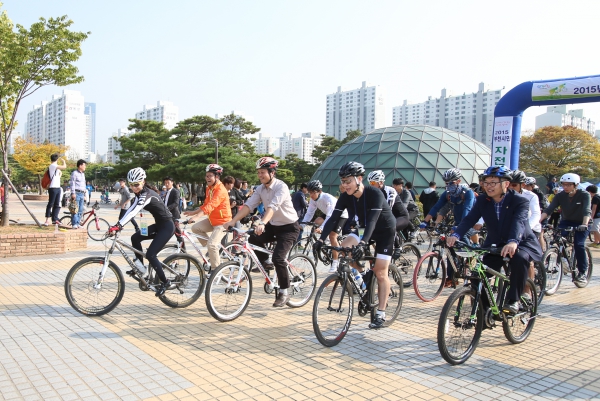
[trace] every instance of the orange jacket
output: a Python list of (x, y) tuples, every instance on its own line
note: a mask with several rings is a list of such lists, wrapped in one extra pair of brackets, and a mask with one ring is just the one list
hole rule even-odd
[(213, 227), (221, 225), (231, 220), (232, 216), (229, 199), (229, 193), (220, 180), (218, 183), (206, 189), (206, 196), (204, 204), (201, 208), (204, 213), (208, 217), (209, 221)]

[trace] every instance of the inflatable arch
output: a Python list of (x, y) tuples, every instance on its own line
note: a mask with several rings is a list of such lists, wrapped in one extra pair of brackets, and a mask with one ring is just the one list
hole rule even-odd
[(523, 113), (528, 107), (536, 106), (600, 102), (600, 75), (582, 77), (523, 82), (506, 93), (497, 104), (494, 111), (494, 121), (491, 162), (492, 165), (505, 165), (512, 169), (517, 169), (519, 164), (521, 124)]

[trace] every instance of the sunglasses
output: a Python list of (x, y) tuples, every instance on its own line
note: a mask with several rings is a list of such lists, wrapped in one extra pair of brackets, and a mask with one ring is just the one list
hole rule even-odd
[(129, 183), (129, 186), (133, 187), (137, 187), (136, 188), (141, 186), (142, 184), (139, 182), (132, 182), (134, 183)]
[(370, 185), (375, 186), (379, 184), (379, 182), (375, 181), (369, 181)]

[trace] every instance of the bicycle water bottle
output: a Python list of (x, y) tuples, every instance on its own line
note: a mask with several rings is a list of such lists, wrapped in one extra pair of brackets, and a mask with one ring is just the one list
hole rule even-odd
[(366, 288), (363, 278), (360, 272), (358, 272), (358, 270), (354, 268), (352, 268), (351, 271), (357, 284), (359, 288), (363, 289)]

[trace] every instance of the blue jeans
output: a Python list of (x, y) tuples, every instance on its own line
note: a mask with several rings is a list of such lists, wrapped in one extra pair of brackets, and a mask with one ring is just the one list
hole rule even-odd
[(78, 212), (72, 216), (72, 226), (74, 226), (79, 225), (82, 219), (84, 211), (84, 206), (85, 194), (80, 192), (76, 192), (76, 201), (78, 208)]
[[(585, 242), (588, 235), (588, 230), (584, 231), (574, 231), (574, 246), (575, 256), (577, 267), (580, 273), (586, 274), (588, 267), (588, 261), (585, 249)], [(578, 223), (571, 221), (562, 220), (557, 228), (577, 227), (582, 223)], [(566, 235), (568, 233), (563, 232), (562, 235)]]

